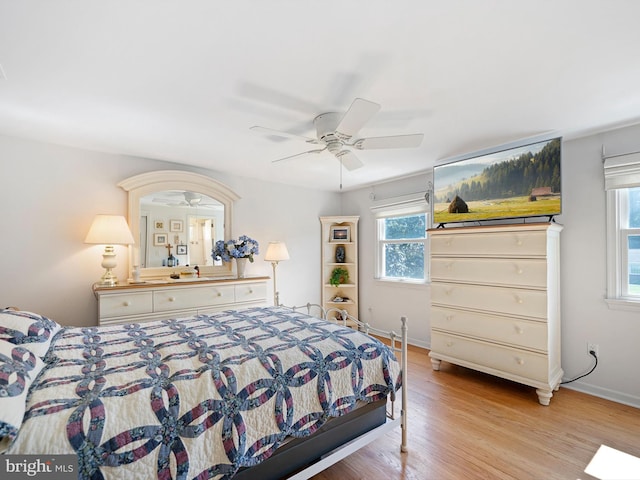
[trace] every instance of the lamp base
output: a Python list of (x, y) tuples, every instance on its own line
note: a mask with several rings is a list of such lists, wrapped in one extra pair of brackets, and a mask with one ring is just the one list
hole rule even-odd
[(105, 272), (101, 278), (100, 283), (99, 281), (100, 286), (113, 286), (117, 285), (118, 281), (117, 277), (113, 274), (112, 269), (116, 267), (116, 256), (115, 251), (113, 246), (109, 245), (105, 246), (105, 250), (103, 254), (103, 260), (101, 266), (105, 268)]
[(100, 286), (104, 286), (111, 287), (116, 286), (118, 283), (118, 279), (112, 272), (110, 268), (105, 271), (105, 272), (98, 283)]

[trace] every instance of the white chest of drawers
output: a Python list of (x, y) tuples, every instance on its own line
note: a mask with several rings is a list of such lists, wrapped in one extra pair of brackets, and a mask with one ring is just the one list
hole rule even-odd
[(169, 283), (153, 283), (107, 287), (94, 286), (94, 292), (98, 300), (99, 324), (104, 325), (130, 323), (208, 313), (229, 309), (253, 306), (263, 306), (267, 304), (267, 276), (250, 278), (229, 280), (209, 280)]
[(553, 393), (559, 386), (562, 377), (560, 343), (560, 271), (559, 258), (561, 226), (553, 223), (528, 224), (429, 230), (431, 261), (431, 360), (434, 370), (439, 370), (443, 360), (535, 387), (540, 404), (548, 405)]

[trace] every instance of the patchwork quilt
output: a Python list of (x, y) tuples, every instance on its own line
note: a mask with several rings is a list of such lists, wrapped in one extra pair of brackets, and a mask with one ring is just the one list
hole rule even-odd
[[(79, 478), (94, 479), (168, 478), (183, 479), (230, 479), (240, 467), (252, 466), (269, 457), (286, 438), (310, 436), (330, 418), (352, 411), (358, 401), (376, 401), (399, 389), (401, 379), (400, 367), (392, 351), (378, 340), (360, 332), (283, 308), (267, 307), (136, 324), (85, 328), (59, 328), (46, 352), (33, 353), (13, 344), (0, 351), (0, 384), (18, 382), (17, 394), (0, 397), (0, 434), (8, 446), (6, 454), (78, 454)], [(15, 408), (4, 402), (22, 402), (23, 419), (16, 420)], [(12, 409), (13, 417), (2, 414)], [(7, 367), (2, 375), (3, 357)]]

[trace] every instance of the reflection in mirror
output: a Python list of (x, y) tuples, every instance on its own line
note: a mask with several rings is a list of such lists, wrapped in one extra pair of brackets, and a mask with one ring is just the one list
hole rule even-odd
[(224, 204), (206, 195), (196, 192), (181, 190), (169, 190), (153, 193), (140, 198), (140, 242), (139, 261), (142, 268), (152, 267), (197, 266), (213, 266), (214, 262), (210, 254), (216, 240), (224, 239)]
[(121, 181), (118, 186), (128, 192), (128, 212), (129, 224), (136, 243), (130, 248), (129, 272), (135, 264), (140, 266), (140, 276), (143, 281), (147, 279), (167, 278), (172, 274), (198, 266), (202, 277), (228, 277), (232, 271), (231, 263), (214, 262), (211, 256), (212, 245), (217, 239), (231, 238), (233, 234), (232, 220), (234, 202), (241, 198), (225, 185), (207, 176), (187, 171), (173, 170), (163, 170), (140, 174)]

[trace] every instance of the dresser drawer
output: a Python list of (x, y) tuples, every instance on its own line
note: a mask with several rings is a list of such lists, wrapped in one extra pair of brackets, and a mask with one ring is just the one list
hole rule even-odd
[(249, 302), (266, 299), (266, 285), (264, 282), (260, 283), (256, 282), (257, 283), (251, 283), (241, 284), (235, 285), (235, 301), (240, 303), (245, 302)]
[(169, 289), (155, 290), (153, 293), (153, 301), (154, 311), (158, 312), (200, 307), (221, 304), (230, 304), (235, 302), (234, 285), (218, 285), (213, 286), (179, 289)]
[(438, 353), (450, 357), (511, 374), (541, 382), (548, 382), (549, 370), (547, 355), (524, 351), (505, 346), (497, 345), (432, 331), (431, 346), (436, 358)]
[(431, 255), (454, 255), (484, 257), (511, 257), (528, 256), (545, 257), (547, 250), (547, 236), (545, 231), (502, 231), (504, 232), (466, 233), (436, 234), (430, 235), (430, 249)]
[(153, 312), (153, 298), (151, 292), (141, 292), (139, 293), (130, 293), (107, 295), (101, 295), (99, 303), (99, 312), (100, 318), (109, 318), (116, 317), (149, 313)]
[(539, 288), (544, 288), (547, 283), (547, 266), (546, 261), (539, 259), (497, 259), (475, 258), (436, 257), (431, 259), (431, 278), (435, 281), (448, 281), (497, 285)]
[(503, 343), (513, 346), (536, 350), (546, 353), (548, 347), (546, 323), (509, 317), (496, 316), (438, 307), (431, 307), (431, 329), (453, 333), (466, 336), (476, 337), (496, 343)]
[(433, 282), (431, 286), (431, 304), (435, 305), (481, 311), (485, 312), (536, 318), (543, 320), (547, 318), (547, 296), (546, 291), (538, 290), (529, 290), (513, 288)]

